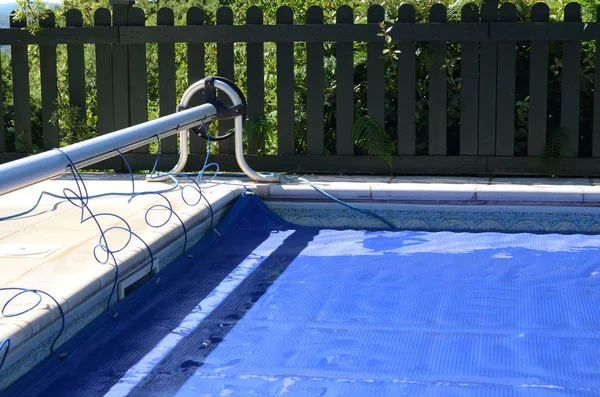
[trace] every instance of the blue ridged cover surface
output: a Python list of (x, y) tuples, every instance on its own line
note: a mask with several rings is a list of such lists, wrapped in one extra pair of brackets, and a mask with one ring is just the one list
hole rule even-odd
[(117, 322), (104, 315), (60, 350), (70, 354), (62, 363), (53, 356), (4, 395), (52, 397), (121, 396), (424, 396), (600, 396), (600, 237), (587, 235), (472, 233), (346, 230), (330, 230), (292, 226), (278, 218), (255, 196), (242, 196), (219, 229), (221, 237), (212, 234), (190, 250), (193, 260), (184, 257), (160, 275), (161, 283), (149, 283), (116, 306)]

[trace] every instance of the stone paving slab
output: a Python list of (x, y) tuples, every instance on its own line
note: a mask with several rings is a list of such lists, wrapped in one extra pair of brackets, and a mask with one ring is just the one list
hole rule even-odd
[[(588, 178), (488, 178), (466, 177), (393, 177), (345, 176), (303, 176), (315, 185), (341, 199), (365, 201), (418, 202), (479, 202), (560, 203), (566, 205), (579, 204), (595, 205), (600, 203), (600, 186), (595, 186)], [(265, 199), (281, 200), (324, 199), (321, 194), (305, 183), (287, 182), (288, 183), (270, 185), (258, 184), (258, 194)]]
[[(215, 224), (224, 217), (227, 209), (242, 192), (241, 184), (225, 184), (202, 191), (205, 198), (192, 206), (186, 204), (182, 198), (182, 184), (174, 190), (163, 194), (147, 194), (136, 196), (132, 200), (126, 195), (90, 199), (87, 204), (96, 217), (82, 222), (82, 210), (77, 207), (81, 202), (45, 196), (35, 210), (28, 215), (0, 222), (0, 287), (43, 290), (57, 300), (65, 314), (66, 322), (65, 331), (57, 343), (57, 347), (95, 317), (105, 311), (115, 278), (114, 265), (99, 263), (94, 256), (94, 249), (102, 261), (107, 253), (95, 247), (102, 242), (98, 224), (105, 230), (114, 227), (126, 227), (123, 219), (142, 241), (123, 229), (114, 229), (106, 234), (106, 243), (115, 253), (120, 281), (150, 262), (147, 245), (157, 259), (164, 259), (163, 264), (183, 253), (183, 230), (181, 222), (186, 225), (190, 245), (209, 230), (211, 216), (207, 202), (212, 206)], [(0, 388), (21, 375), (50, 353), (49, 345), (57, 334), (61, 316), (56, 304), (45, 295), (36, 307), (39, 297), (30, 291), (11, 301), (18, 290), (0, 291), (0, 307), (10, 301), (0, 321), (0, 341), (10, 338), (10, 347), (3, 367), (0, 371)], [(66, 176), (19, 190), (0, 197), (0, 217), (25, 211), (34, 205), (43, 190), (60, 195), (66, 187), (78, 193), (77, 185)], [(117, 192), (128, 193), (132, 188), (131, 182), (119, 176), (115, 177), (84, 176), (89, 195)], [(165, 183), (149, 183), (136, 177), (135, 192), (164, 190), (173, 186)], [(183, 191), (188, 202), (194, 204), (201, 198), (192, 188)], [(172, 206), (175, 216), (167, 208), (157, 207), (147, 213), (155, 205)], [(5, 314), (27, 312), (10, 318)], [(152, 228), (145, 220), (158, 227)], [(90, 217), (84, 209), (84, 218)], [(108, 214), (119, 215), (123, 220)], [(112, 302), (118, 298), (113, 293)]]

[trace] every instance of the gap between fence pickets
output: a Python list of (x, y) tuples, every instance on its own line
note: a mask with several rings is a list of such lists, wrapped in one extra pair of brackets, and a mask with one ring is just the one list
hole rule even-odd
[[(6, 358), (4, 369), (0, 371), (0, 379), (8, 383), (0, 382), (0, 391), (12, 384), (49, 356), (49, 346), (60, 329), (60, 317), (18, 346), (12, 346)], [(60, 347), (93, 321), (106, 312), (106, 300), (112, 289), (112, 282), (97, 292), (65, 314), (65, 329), (57, 342), (54, 354), (61, 354)], [(174, 262), (183, 252), (184, 237), (182, 233), (173, 243), (154, 254), (153, 275), (156, 275)], [(111, 301), (112, 306), (122, 299), (121, 291), (138, 280), (149, 275), (150, 263), (147, 259), (142, 264), (124, 276), (122, 281), (118, 283), (117, 294), (113, 294)], [(210, 232), (209, 227), (212, 218), (208, 217), (188, 231), (188, 249), (194, 245)], [(231, 201), (213, 214), (213, 229), (220, 223), (232, 207)], [(48, 352), (38, 357), (31, 357), (40, 346), (48, 345)], [(85, 318), (82, 324), (75, 329), (71, 326), (81, 317)]]

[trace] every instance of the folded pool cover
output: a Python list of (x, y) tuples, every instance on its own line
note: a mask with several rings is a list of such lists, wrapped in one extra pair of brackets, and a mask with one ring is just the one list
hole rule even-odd
[(160, 274), (161, 282), (148, 283), (117, 305), (118, 321), (102, 316), (60, 350), (70, 353), (62, 363), (52, 356), (4, 394), (12, 396), (276, 396), (573, 396), (600, 395), (600, 237), (582, 235), (333, 230), (298, 227), (282, 221), (255, 196), (242, 196), (219, 228), (220, 237), (212, 233), (190, 250), (191, 260), (186, 256)]

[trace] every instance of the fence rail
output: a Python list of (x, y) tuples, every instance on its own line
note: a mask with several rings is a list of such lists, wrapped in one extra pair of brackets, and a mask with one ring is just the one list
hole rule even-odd
[[(68, 100), (84, 119), (87, 102), (84, 45), (95, 46), (96, 129), (99, 135), (148, 120), (149, 75), (158, 70), (158, 104), (160, 116), (174, 112), (177, 100), (177, 76), (176, 43), (187, 43), (187, 81), (192, 82), (202, 78), (210, 66), (222, 77), (242, 79), (246, 84), (249, 117), (265, 117), (265, 44), (274, 43), (276, 50), (276, 126), (276, 155), (256, 155), (264, 143), (264, 136), (251, 136), (248, 143), (248, 162), (254, 169), (280, 171), (420, 174), (548, 175), (548, 162), (554, 160), (556, 175), (600, 176), (600, 93), (592, 89), (600, 76), (600, 52), (596, 52), (592, 72), (582, 66), (582, 43), (600, 41), (600, 22), (582, 22), (580, 4), (570, 2), (564, 9), (564, 22), (549, 22), (549, 8), (540, 2), (530, 9), (531, 21), (519, 21), (516, 5), (489, 0), (480, 8), (471, 3), (462, 8), (460, 22), (448, 21), (447, 9), (438, 3), (431, 8), (428, 23), (416, 23), (414, 7), (402, 4), (395, 20), (388, 24), (389, 39), (380, 35), (386, 11), (380, 6), (370, 6), (365, 24), (354, 23), (355, 12), (346, 5), (336, 11), (336, 23), (325, 24), (321, 7), (309, 7), (305, 24), (294, 24), (294, 14), (289, 7), (278, 8), (274, 26), (265, 24), (262, 10), (255, 6), (247, 10), (245, 25), (234, 25), (233, 11), (225, 6), (217, 9), (215, 25), (207, 24), (205, 12), (196, 6), (187, 11), (187, 26), (175, 26), (174, 11), (164, 7), (157, 12), (157, 26), (148, 26), (142, 9), (120, 5), (95, 11), (94, 26), (84, 26), (81, 11), (71, 9), (65, 14), (66, 26), (58, 28), (53, 14), (41, 22), (42, 30), (34, 35), (23, 29), (22, 22), (12, 21), (10, 29), (0, 29), (0, 45), (10, 45), (13, 118), (6, 123), (22, 134), (24, 148), (33, 146), (29, 46), (39, 46), (41, 101), (41, 148), (47, 150), (60, 145), (60, 129), (49, 121), (57, 109), (58, 46), (67, 45)], [(394, 141), (394, 150), (388, 160), (357, 154), (353, 133), (356, 117), (363, 113), (386, 129)], [(306, 43), (304, 65), (305, 109), (298, 110), (295, 42)], [(550, 125), (557, 119), (567, 138), (558, 160), (547, 157)], [(0, 163), (26, 154), (16, 153), (4, 123), (0, 123)], [(145, 146), (129, 156), (135, 169), (150, 169), (155, 158)], [(236, 169), (232, 141), (219, 144), (218, 161), (227, 168)], [(193, 136), (189, 167), (200, 168), (206, 151), (203, 142)], [(160, 144), (166, 169), (179, 149), (173, 136)], [(550, 83), (560, 85), (559, 115), (549, 114)], [(560, 73), (552, 74), (551, 44), (561, 42)], [(388, 39), (395, 50), (396, 74), (389, 73), (390, 65), (385, 54)], [(239, 69), (233, 43), (245, 45), (245, 66)], [(326, 43), (333, 43), (333, 77), (326, 67)], [(157, 64), (149, 64), (146, 51), (150, 43), (158, 45)], [(525, 112), (525, 137), (517, 137), (516, 117)], [(363, 84), (367, 87), (362, 110), (357, 108), (357, 87)], [(356, 65), (357, 43), (366, 43), (364, 64)], [(527, 86), (527, 108), (518, 109), (522, 86)], [(452, 50), (457, 54), (457, 69), (449, 70), (447, 57)], [(424, 47), (430, 56), (424, 75), (420, 52)], [(216, 57), (209, 60), (206, 46), (216, 42)], [(520, 155), (516, 149), (517, 139), (525, 140), (526, 150)], [(232, 127), (224, 121), (218, 126), (221, 133)], [(332, 92), (325, 87), (329, 78), (335, 81)], [(449, 114), (451, 105), (457, 107), (459, 116)], [(582, 86), (583, 78), (592, 75), (591, 83)], [(424, 130), (426, 153), (420, 147)], [(299, 151), (298, 136), (306, 147)], [(335, 137), (333, 145), (329, 141), (333, 130)], [(120, 169), (117, 159), (110, 164)], [(425, 91), (418, 91), (424, 80)], [(299, 132), (299, 124), (307, 128)]]
[[(325, 25), (304, 24), (296, 25), (170, 26), (137, 26), (105, 27), (101, 26), (72, 28), (66, 27), (58, 27), (38, 33), (34, 36), (26, 30), (1, 29), (0, 45), (47, 45), (70, 44), (136, 44), (159, 43), (205, 43), (216, 42), (239, 43), (284, 43), (303, 42), (312, 43), (335, 42), (383, 42), (378, 25), (339, 24)], [(600, 39), (600, 25), (580, 22), (568, 22), (540, 24), (532, 24), (520, 22), (464, 23), (418, 24), (401, 23), (389, 24), (393, 29), (389, 35), (396, 41), (453, 41), (476, 42), (501, 41), (533, 41), (537, 40), (552, 41), (591, 41)]]

